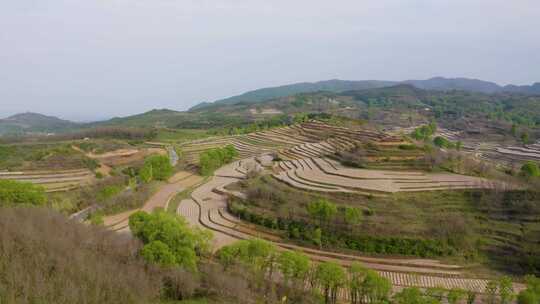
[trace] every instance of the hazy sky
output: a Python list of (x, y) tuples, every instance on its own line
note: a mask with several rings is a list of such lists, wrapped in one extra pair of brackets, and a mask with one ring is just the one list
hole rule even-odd
[(202, 101), (211, 101), (253, 89), (302, 81), (315, 81), (335, 78), (356, 80), (369, 79), (399, 80), (428, 78), (434, 76), (481, 78), (501, 83), (529, 84), (540, 80), (540, 1), (536, 0), (325, 0), (226, 0), (220, 1), (188, 0), (0, 0), (0, 117), (23, 111), (34, 111), (70, 119), (87, 120), (139, 113), (154, 108), (168, 108), (182, 110)]

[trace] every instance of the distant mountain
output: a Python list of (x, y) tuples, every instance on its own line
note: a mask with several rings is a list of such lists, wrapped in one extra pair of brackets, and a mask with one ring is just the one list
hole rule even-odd
[(386, 81), (367, 80), (363, 81), (336, 80), (331, 80), (315, 82), (314, 83), (306, 82), (299, 83), (275, 87), (265, 88), (247, 92), (239, 95), (219, 100), (212, 103), (205, 102), (197, 105), (188, 110), (191, 111), (214, 105), (234, 104), (242, 102), (245, 103), (255, 103), (271, 99), (293, 95), (300, 93), (308, 93), (320, 91), (339, 92), (354, 90), (359, 90), (373, 88), (377, 88), (389, 86), (396, 84), (396, 82)]
[(242, 103), (256, 103), (267, 100), (302, 93), (310, 93), (320, 91), (325, 91), (338, 93), (346, 91), (351, 91), (387, 87), (399, 84), (409, 84), (421, 89), (445, 91), (452, 90), (458, 90), (491, 94), (494, 93), (506, 92), (519, 93), (529, 95), (540, 95), (540, 83), (536, 83), (532, 85), (518, 86), (513, 85), (501, 86), (495, 83), (476, 79), (462, 78), (453, 78), (435, 77), (425, 80), (387, 81), (373, 80), (353, 81), (337, 79), (310, 83), (306, 82), (275, 87), (265, 88), (247, 92), (239, 95), (219, 100), (212, 103), (205, 102), (192, 107), (189, 111), (194, 111), (213, 106)]
[(28, 112), (14, 115), (0, 120), (0, 135), (5, 134), (21, 134), (33, 132), (36, 133), (47, 133), (62, 132), (74, 127), (78, 126), (78, 124), (70, 121), (61, 119), (53, 116), (49, 116), (37, 113)]
[(486, 93), (490, 94), (493, 93), (501, 92), (503, 88), (495, 83), (476, 79), (462, 78), (451, 78), (436, 77), (425, 80), (408, 80), (401, 83), (410, 84), (418, 88), (426, 90), (437, 90), (441, 91), (454, 90), (458, 90), (475, 92)]
[(528, 85), (521, 86), (511, 85), (504, 86), (504, 91), (515, 93), (520, 93), (530, 95), (540, 95), (540, 82), (537, 82), (530, 86)]

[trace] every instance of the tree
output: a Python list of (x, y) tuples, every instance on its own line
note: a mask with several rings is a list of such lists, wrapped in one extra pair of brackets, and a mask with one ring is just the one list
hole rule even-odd
[(176, 264), (176, 257), (170, 249), (166, 244), (158, 240), (149, 243), (144, 246), (141, 251), (141, 256), (149, 262), (157, 264), (164, 266), (172, 266)]
[(433, 143), (437, 146), (442, 148), (446, 148), (448, 145), (448, 140), (446, 138), (439, 136), (438, 136), (434, 138)]
[(423, 304), (427, 302), (425, 298), (423, 293), (418, 288), (414, 287), (410, 288), (405, 288), (399, 292), (394, 295), (393, 300), (394, 298), (394, 303), (399, 304)]
[(328, 221), (337, 213), (337, 209), (336, 205), (323, 198), (315, 201), (307, 205), (307, 210), (309, 214), (318, 219), (321, 227), (322, 223)]
[(278, 266), (280, 270), (283, 275), (286, 286), (291, 282), (295, 287), (303, 289), (305, 280), (307, 276), (310, 269), (310, 261), (308, 256), (300, 252), (294, 251), (283, 251), (279, 256), (277, 260)]
[(496, 302), (497, 291), (498, 283), (495, 281), (489, 281), (486, 286), (485, 291), (487, 298), (487, 300), (486, 298), (488, 304), (495, 304)]
[(199, 163), (200, 169), (202, 174), (206, 176), (213, 174), (214, 171), (223, 165), (231, 162), (234, 158), (238, 156), (238, 152), (233, 145), (227, 145), (226, 147), (220, 148), (216, 148), (207, 150), (201, 153), (199, 157)]
[(381, 276), (376, 272), (371, 270), (367, 270), (365, 278), (362, 284), (363, 293), (370, 303), (379, 303), (387, 300), (389, 295), (392, 288), (391, 282), (387, 279)]
[(163, 181), (168, 179), (173, 173), (174, 168), (172, 166), (168, 157), (164, 155), (154, 155), (146, 158), (143, 167), (140, 172), (140, 176), (143, 181), (148, 182), (152, 180), (158, 180)]
[(362, 303), (366, 295), (363, 291), (362, 286), (364, 280), (366, 276), (367, 269), (362, 266), (358, 263), (354, 262), (349, 269), (349, 290), (350, 294), (351, 304), (357, 304)]
[(537, 163), (536, 163), (532, 161), (527, 161), (521, 168), (521, 174), (526, 177), (529, 178), (533, 178), (540, 177), (540, 169)]
[(467, 292), (467, 296), (466, 300), (467, 304), (474, 304), (476, 299), (477, 294), (473, 291), (472, 290), (468, 290)]
[(325, 304), (334, 304), (337, 302), (337, 298), (338, 290), (345, 284), (346, 280), (346, 275), (344, 269), (339, 265), (335, 263), (331, 262), (325, 262), (318, 265), (315, 272), (315, 277), (317, 282), (322, 286), (325, 300)]
[(525, 279), (527, 285), (526, 289), (520, 292), (517, 298), (517, 302), (520, 304), (536, 304), (540, 303), (540, 279), (534, 276), (527, 276)]
[(317, 246), (322, 247), (322, 232), (321, 228), (317, 228), (313, 231), (312, 240)]
[(517, 298), (517, 300), (518, 304), (536, 304), (540, 303), (540, 297), (535, 293), (530, 290), (524, 290), (520, 292)]
[[(210, 232), (196, 229), (191, 229), (183, 218), (161, 211), (154, 212), (153, 214), (149, 214), (143, 211), (138, 211), (131, 215), (129, 219), (129, 226), (134, 236), (140, 239), (145, 245), (141, 254), (146, 258), (148, 262), (156, 262), (160, 264), (179, 266), (188, 270), (195, 271), (197, 268), (198, 256), (207, 253), (211, 236)], [(175, 259), (170, 259), (172, 255)]]
[(499, 280), (498, 285), (500, 300), (500, 304), (507, 304), (511, 302), (514, 298), (515, 296), (512, 282), (510, 278), (506, 276), (504, 276)]
[(35, 185), (31, 183), (27, 182), (22, 182), (10, 180), (0, 180), (0, 206), (5, 205), (24, 204), (37, 205), (41, 205), (45, 204), (46, 200), (45, 191), (43, 187)]
[(528, 144), (530, 142), (530, 138), (528, 132), (523, 132), (520, 137), (523, 144)]
[(462, 300), (466, 295), (466, 291), (463, 290), (458, 288), (454, 288), (450, 290), (447, 295), (448, 303), (451, 304), (456, 304)]
[(345, 216), (345, 222), (350, 225), (355, 225), (360, 223), (362, 216), (362, 212), (360, 209), (352, 207), (345, 207), (345, 212), (344, 210)]
[(517, 126), (514, 122), (514, 124), (512, 124), (511, 128), (511, 132), (512, 136), (516, 137), (517, 135)]

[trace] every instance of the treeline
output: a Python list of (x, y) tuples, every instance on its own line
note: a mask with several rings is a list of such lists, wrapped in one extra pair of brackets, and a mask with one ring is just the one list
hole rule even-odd
[(6, 136), (0, 137), (0, 144), (18, 143), (25, 142), (49, 142), (71, 140), (78, 140), (86, 138), (122, 139), (129, 140), (151, 140), (157, 136), (157, 132), (155, 129), (147, 128), (115, 127), (99, 127), (97, 128), (81, 129), (71, 132), (45, 136), (43, 135), (28, 135)]
[(157, 133), (155, 129), (136, 128), (118, 127), (100, 127), (84, 130), (78, 131), (78, 132), (52, 136), (53, 139), (60, 140), (71, 140), (89, 138), (110, 138), (115, 139), (138, 140), (149, 140), (155, 137)]
[[(341, 303), (345, 302), (355, 304), (374, 303), (417, 304), (435, 304), (444, 303), (455, 304), (465, 302), (471, 304), (477, 301), (477, 294), (473, 291), (455, 288), (450, 290), (437, 287), (423, 290), (415, 287), (403, 288), (394, 294), (391, 282), (374, 271), (364, 268), (360, 263), (354, 263), (347, 269), (336, 263), (330, 262), (312, 263), (307, 255), (298, 251), (278, 250), (273, 244), (257, 239), (251, 239), (238, 242), (220, 249), (217, 253), (218, 260), (226, 272), (236, 267), (250, 270), (256, 279), (252, 282), (268, 299), (276, 295), (270, 292), (276, 290), (283, 303), (310, 303), (314, 301), (329, 304)], [(540, 293), (540, 280), (532, 276), (527, 278), (527, 289), (516, 295), (511, 280), (507, 277), (488, 282), (483, 299), (478, 299), (493, 304), (509, 304), (517, 298), (520, 304), (536, 304)], [(274, 278), (282, 278), (278, 281)]]
[[(449, 256), (455, 254), (458, 250), (446, 242), (435, 239), (421, 239), (398, 237), (389, 237), (366, 235), (352, 232), (351, 227), (359, 224), (364, 216), (371, 216), (370, 211), (348, 207), (340, 208), (327, 201), (316, 201), (308, 206), (311, 221), (305, 218), (285, 217), (277, 217), (250, 210), (244, 205), (231, 199), (227, 204), (229, 212), (243, 220), (272, 229), (284, 231), (288, 238), (323, 248), (344, 248), (372, 254), (394, 254), (425, 257)], [(347, 225), (336, 227), (332, 223), (336, 217), (340, 219)]]
[(238, 153), (233, 145), (227, 145), (226, 147), (220, 148), (216, 148), (207, 150), (201, 153), (199, 157), (199, 164), (200, 170), (202, 175), (206, 176), (210, 175), (217, 169), (226, 164), (231, 162), (234, 158), (238, 156)]

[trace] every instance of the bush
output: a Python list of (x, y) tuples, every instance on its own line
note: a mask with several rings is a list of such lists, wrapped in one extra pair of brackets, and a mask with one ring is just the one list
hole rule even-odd
[(4, 205), (25, 204), (38, 205), (42, 205), (46, 202), (45, 191), (43, 187), (35, 185), (31, 183), (27, 182), (21, 182), (9, 180), (0, 180), (0, 206)]

